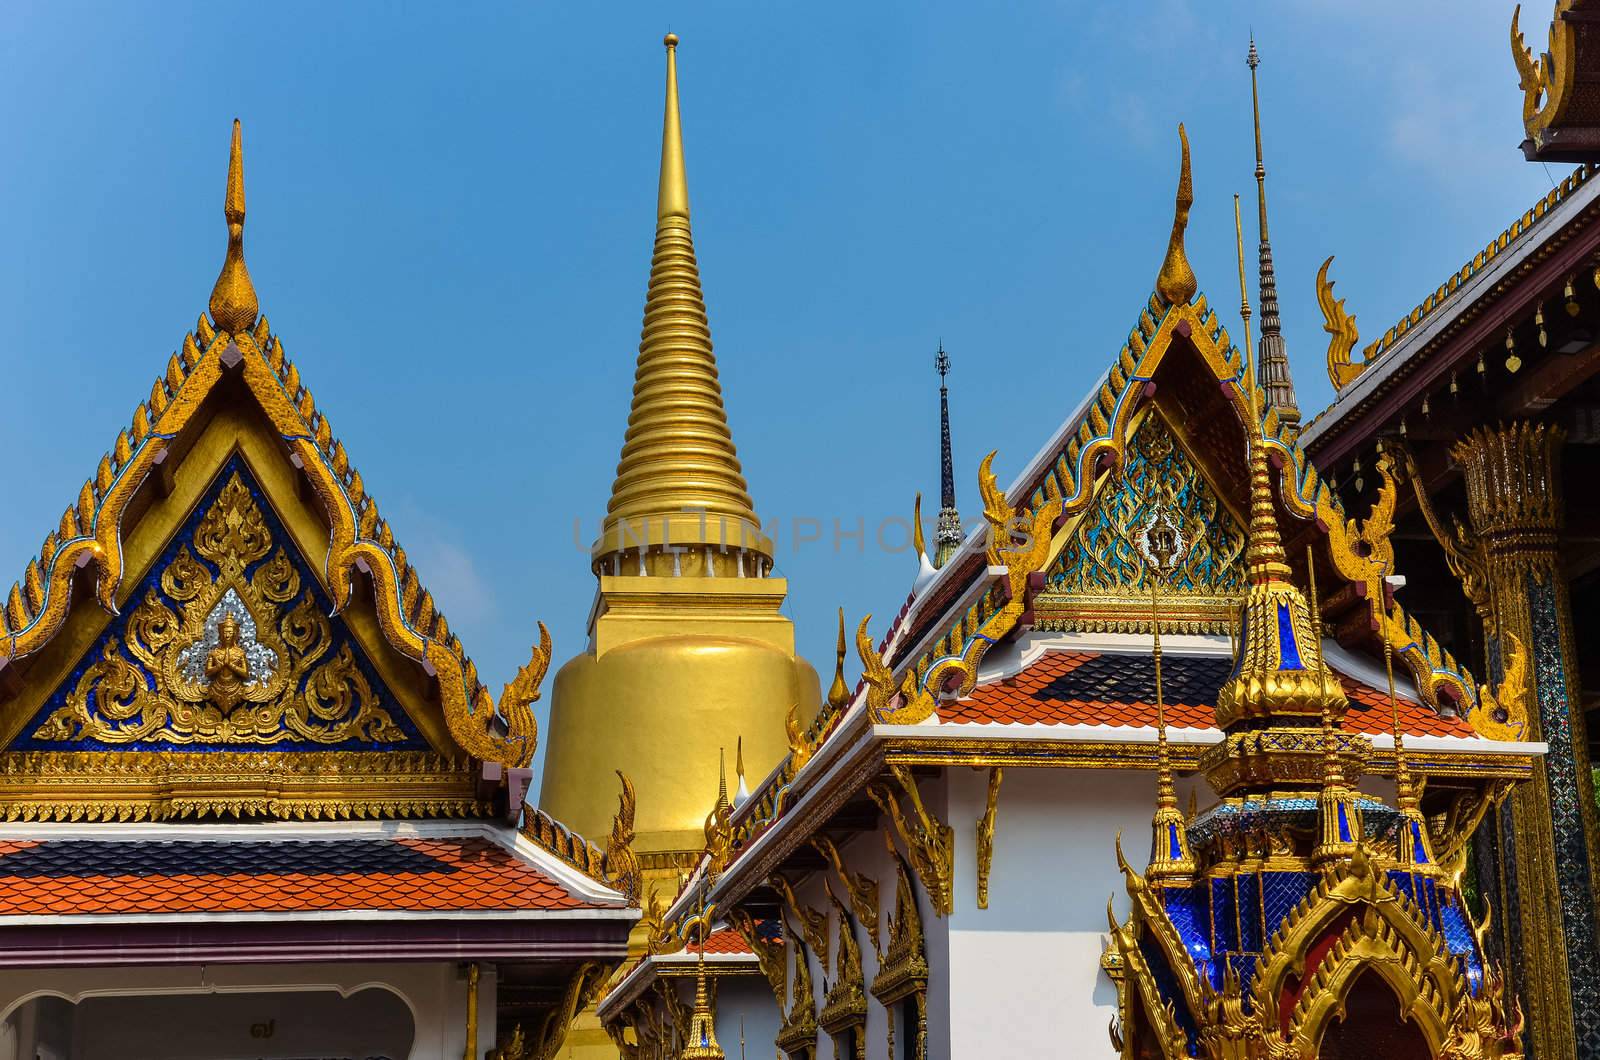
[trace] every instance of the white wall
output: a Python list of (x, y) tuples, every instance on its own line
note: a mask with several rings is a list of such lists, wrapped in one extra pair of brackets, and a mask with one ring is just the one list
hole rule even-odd
[[(988, 910), (976, 906), (976, 830), (986, 802), (989, 770), (953, 767), (920, 782), (921, 797), (929, 812), (953, 827), (955, 847), (954, 913), (936, 919), (913, 872), (930, 971), (928, 1014), (930, 1060), (994, 1060), (1025, 1056), (1114, 1057), (1107, 1029), (1116, 1011), (1115, 988), (1099, 967), (1106, 937), (1106, 900), (1113, 897), (1118, 920), (1127, 918), (1128, 901), (1114, 851), (1119, 829), (1128, 860), (1141, 871), (1148, 859), (1155, 780), (1147, 771), (1007, 768), (1000, 788)], [(745, 1016), (748, 1057), (767, 1056), (777, 1028), (771, 993), (752, 978), (758, 990), (718, 1000), (718, 1030), (724, 1049), (735, 1055), (739, 1017)], [(894, 906), (896, 873), (880, 832), (857, 836), (841, 849), (847, 868), (879, 880), (881, 939), (888, 945), (888, 916)], [(888, 1013), (869, 997), (867, 1034), (868, 1060), (888, 1060)], [(795, 887), (801, 904), (829, 914), (830, 949), (837, 946), (837, 926), (822, 884), (824, 873), (816, 873)], [(879, 965), (865, 930), (857, 928), (865, 981), (869, 989)], [(810, 960), (819, 1007), (833, 970)], [(1187, 807), (1190, 791), (1205, 782), (1191, 777), (1178, 782), (1180, 805)], [(842, 886), (829, 868), (825, 873), (841, 901), (850, 904)], [(906, 1035), (897, 1035), (895, 1058), (908, 1056)], [(832, 1057), (833, 1045), (820, 1035), (819, 1057)]]
[[(1144, 771), (1007, 768), (1000, 789), (987, 911), (976, 906), (976, 825), (986, 806), (988, 770), (949, 769), (950, 817), (956, 840), (955, 910), (944, 926), (948, 940), (948, 965), (935, 966), (934, 976), (951, 1009), (950, 1057), (1114, 1056), (1107, 1029), (1116, 1011), (1115, 987), (1101, 970), (1107, 899), (1114, 897), (1118, 919), (1127, 917), (1128, 899), (1114, 853), (1119, 829), (1128, 860), (1141, 871), (1148, 859), (1154, 778)], [(1180, 805), (1187, 805), (1188, 791), (1180, 787)]]
[[(725, 977), (717, 979), (716, 1034), (725, 1054), (731, 1058), (740, 1057), (741, 1030), (745, 1044), (744, 1056), (764, 1058), (770, 1054), (779, 1028), (779, 1015), (772, 991), (761, 974)], [(693, 993), (692, 985), (685, 1000), (692, 1005)]]

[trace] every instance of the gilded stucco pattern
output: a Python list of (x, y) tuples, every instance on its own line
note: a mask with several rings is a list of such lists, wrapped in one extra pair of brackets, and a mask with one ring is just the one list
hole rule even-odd
[(107, 749), (234, 749), (249, 745), (296, 749), (426, 750), (426, 745), (347, 632), (327, 617), (331, 606), (240, 459), (229, 462), (158, 564), (132, 594), (138, 604), (114, 620), (15, 746), (28, 750)]

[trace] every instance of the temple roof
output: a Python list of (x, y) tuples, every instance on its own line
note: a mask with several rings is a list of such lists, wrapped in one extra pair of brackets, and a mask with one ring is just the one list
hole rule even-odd
[(64, 923), (78, 917), (97, 924), (147, 917), (216, 919), (260, 916), (278, 921), (300, 917), (396, 917), (487, 913), (520, 916), (625, 907), (623, 896), (577, 873), (506, 827), (470, 824), (414, 825), (397, 829), (343, 824), (336, 826), (279, 826), (268, 831), (212, 826), (113, 827), (81, 825), (0, 828), (0, 928), (33, 922)]
[[(1395, 769), (1393, 722), (1383, 670), (1384, 644), (1393, 652), (1402, 733), (1428, 754), (1414, 756), (1413, 770), (1456, 777), (1525, 776), (1542, 745), (1522, 741), (1521, 692), (1496, 699), (1394, 601), (1385, 582), (1394, 558), (1387, 540), (1394, 495), (1391, 479), (1366, 518), (1352, 518), (1274, 411), (1252, 416), (1244, 359), (1202, 294), (1191, 286), (1181, 235), (1192, 192), (1185, 141), (1174, 229), (1156, 286), (1110, 368), (1005, 492), (999, 489), (988, 457), (978, 473), (986, 521), (932, 579), (918, 585), (875, 645), (869, 615), (856, 634), (864, 675), (852, 697), (827, 707), (732, 817), (732, 857), (711, 889), (715, 901), (735, 900), (763, 879), (845, 798), (840, 786), (864, 787), (887, 757), (904, 770), (923, 760), (1146, 769), (1156, 766), (1156, 727), (1151, 695), (1149, 588), (1117, 561), (1150, 514), (1137, 494), (1166, 493), (1181, 515), (1198, 567), (1184, 570), (1161, 605), (1164, 633), (1196, 636), (1188, 651), (1170, 641), (1167, 658), (1179, 687), (1190, 686), (1169, 721), (1183, 734), (1175, 765), (1195, 769), (1201, 747), (1218, 741), (1215, 692), (1232, 667), (1226, 634), (1242, 595), (1244, 513), (1266, 504), (1289, 547), (1278, 553), (1285, 578), (1322, 580), (1318, 625), (1355, 633), (1348, 648), (1329, 641), (1326, 653), (1352, 702), (1351, 727), (1372, 731), (1375, 772)], [(683, 916), (702, 872), (697, 870), (668, 916)], [(1087, 578), (1067, 558), (1074, 548), (1093, 554)], [(1266, 455), (1254, 489), (1246, 458), (1253, 450)], [(1140, 431), (1154, 422), (1167, 430), (1146, 438)], [(1101, 610), (1065, 607), (1088, 599)]]
[[(939, 707), (940, 724), (1035, 725), (1060, 726), (1084, 725), (1147, 728), (1156, 726), (1154, 663), (1147, 650), (1124, 644), (1113, 650), (1083, 646), (1041, 652), (1018, 671), (983, 683), (967, 696)], [(1163, 687), (1167, 726), (1173, 729), (1216, 730), (1215, 699), (1234, 663), (1225, 640), (1215, 637), (1205, 653), (1188, 653), (1165, 637), (1163, 645)], [(1343, 722), (1347, 730), (1377, 736), (1389, 736), (1394, 725), (1387, 692), (1344, 673), (1330, 660), (1352, 705)], [(1408, 736), (1441, 736), (1478, 740), (1470, 725), (1455, 715), (1442, 715), (1417, 701), (1414, 692), (1396, 696), (1402, 730)]]
[[(613, 980), (614, 984), (598, 1007), (602, 1021), (612, 1021), (635, 1000), (644, 995), (654, 983), (663, 978), (692, 978), (701, 967), (701, 948), (698, 941), (692, 939), (672, 952), (651, 953), (628, 963)], [(757, 956), (738, 931), (726, 926), (713, 928), (705, 944), (703, 968), (708, 975), (716, 977), (728, 975), (755, 975), (761, 972)], [(756, 928), (770, 932), (769, 944), (782, 947), (784, 939), (783, 932), (775, 920), (760, 922)]]
[[(1592, 180), (1593, 168), (1585, 166), (1573, 170), (1421, 300), (1411, 311), (1362, 349), (1360, 359), (1347, 364), (1345, 380), (1334, 379), (1336, 398), (1307, 423), (1302, 433), (1303, 444), (1322, 453), (1332, 438), (1341, 433), (1349, 422), (1360, 418), (1423, 360), (1430, 349), (1488, 314), (1492, 305), (1593, 222), (1600, 207), (1600, 183)], [(1348, 346), (1341, 353), (1330, 348), (1330, 375), (1335, 361), (1350, 361)], [(1356, 342), (1353, 317), (1349, 318), (1348, 344)], [(1326, 329), (1334, 334), (1337, 323), (1330, 318)]]

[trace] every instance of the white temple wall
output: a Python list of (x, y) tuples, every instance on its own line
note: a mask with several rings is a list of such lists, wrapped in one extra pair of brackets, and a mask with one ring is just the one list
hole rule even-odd
[[(466, 1042), (467, 982), (456, 962), (382, 964), (219, 965), (0, 970), (0, 1021), (14, 1029), (18, 1057), (65, 1060), (208, 1058), (302, 1056), (359, 1045), (374, 1052), (406, 1047), (408, 1060), (430, 1060), (463, 1054)], [(486, 966), (479, 984), (479, 1049), (494, 1045), (496, 985), (493, 969)], [(356, 994), (379, 989), (399, 1000), (400, 1008), (374, 997), (356, 998)], [(396, 1044), (395, 1017), (409, 1011), (408, 1027)], [(366, 1015), (373, 1020), (370, 1042), (358, 1030)], [(147, 1044), (133, 1028), (144, 1026), (156, 1035)], [(117, 1034), (102, 1042), (104, 1023), (115, 1026)], [(306, 994), (305, 1003), (297, 1006), (292, 994)]]
[[(1118, 919), (1126, 917), (1129, 903), (1114, 852), (1119, 830), (1129, 862), (1142, 869), (1148, 854), (1155, 781), (1151, 773), (1133, 770), (1087, 770), (1007, 767), (998, 798), (988, 910), (977, 908), (976, 824), (985, 811), (989, 770), (949, 769), (950, 815), (956, 845), (954, 914), (943, 925), (949, 952), (948, 967), (935, 968), (933, 989), (950, 1001), (949, 1056), (1114, 1056), (1107, 1029), (1116, 1012), (1115, 988), (1099, 966), (1107, 929), (1106, 902), (1114, 896)], [(1180, 805), (1187, 805), (1189, 783), (1179, 783)]]
[[(717, 979), (716, 1016), (716, 1034), (725, 1054), (730, 1058), (742, 1056), (765, 1057), (770, 1053), (779, 1030), (779, 1015), (772, 991), (764, 976), (752, 975), (722, 977)], [(686, 995), (686, 1004), (693, 1004), (692, 984)], [(740, 1052), (741, 1034), (745, 1045), (744, 1054)]]

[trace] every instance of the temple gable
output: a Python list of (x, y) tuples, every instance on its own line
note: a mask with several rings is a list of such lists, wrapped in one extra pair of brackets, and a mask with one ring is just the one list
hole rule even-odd
[(190, 751), (271, 748), (284, 751), (421, 751), (429, 747), (396, 695), (383, 682), (363, 648), (332, 607), (323, 588), (239, 453), (228, 458), (199, 502), (131, 593), (121, 614), (113, 618), (10, 746), (15, 750)]

